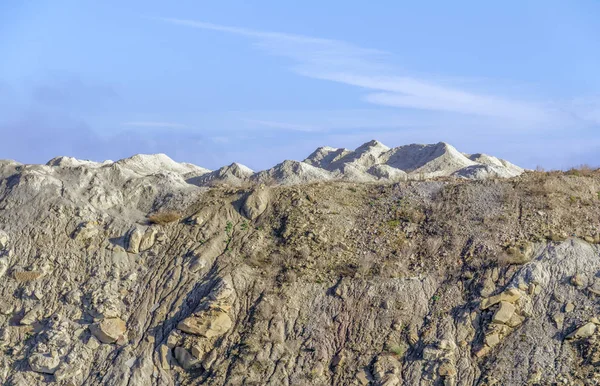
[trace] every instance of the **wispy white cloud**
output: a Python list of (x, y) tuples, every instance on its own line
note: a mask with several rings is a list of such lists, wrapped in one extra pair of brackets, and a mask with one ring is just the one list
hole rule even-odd
[(188, 126), (183, 124), (171, 122), (144, 121), (135, 121), (131, 122), (125, 122), (121, 124), (124, 126), (144, 128), (167, 128), (176, 129), (187, 128)]
[[(252, 39), (258, 46), (271, 54), (291, 58), (294, 62), (292, 69), (300, 75), (355, 86), (365, 90), (364, 101), (374, 104), (409, 109), (439, 111), (500, 118), (515, 122), (526, 122), (533, 126), (542, 127), (569, 119), (568, 115), (551, 105), (521, 100), (511, 97), (495, 95), (479, 91), (474, 91), (455, 85), (451, 86), (439, 81), (439, 76), (433, 76), (425, 79), (421, 76), (409, 76), (388, 64), (389, 54), (382, 51), (364, 48), (339, 40), (316, 38), (307, 36), (274, 32), (267, 32), (182, 19), (162, 18), (162, 21), (178, 25), (239, 35)], [(472, 89), (474, 82), (464, 82)]]

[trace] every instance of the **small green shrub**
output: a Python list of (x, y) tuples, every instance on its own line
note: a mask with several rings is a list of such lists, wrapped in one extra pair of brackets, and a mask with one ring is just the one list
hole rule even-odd
[(395, 355), (397, 357), (402, 357), (406, 353), (408, 349), (408, 345), (406, 343), (400, 342), (402, 343), (395, 343), (388, 346), (387, 349), (388, 352)]
[(394, 229), (392, 228), (397, 228), (401, 223), (402, 222), (398, 219), (395, 219), (387, 221), (387, 225), (388, 227)]

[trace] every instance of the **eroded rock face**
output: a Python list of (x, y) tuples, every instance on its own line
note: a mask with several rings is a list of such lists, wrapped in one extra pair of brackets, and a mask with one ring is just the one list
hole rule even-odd
[(270, 198), (269, 192), (267, 188), (258, 188), (249, 194), (246, 198), (243, 205), (242, 210), (245, 216), (251, 220), (258, 218), (266, 209)]
[[(513, 180), (466, 182), (449, 179), (376, 184), (372, 173), (368, 184), (335, 182), (285, 187), (246, 186), (203, 188), (185, 182), (205, 172), (158, 157), (137, 157), (126, 162), (97, 164), (58, 160), (47, 166), (28, 165), (0, 167), (0, 226), (9, 238), (0, 238), (0, 345), (3, 351), (0, 385), (224, 385), (247, 384), (286, 385), (466, 385), (583, 384), (596, 376), (600, 361), (599, 300), (600, 254), (596, 225), (600, 215), (595, 192), (600, 191), (600, 176), (580, 177), (570, 175), (529, 173)], [(437, 166), (489, 162), (489, 175), (500, 160), (456, 154), (445, 145), (394, 150), (374, 142), (356, 152), (324, 149), (311, 160), (313, 167), (329, 168), (328, 177), (340, 172), (356, 174), (388, 163), (434, 174)], [(148, 223), (148, 214), (170, 212), (181, 214), (181, 221), (160, 225)], [(298, 162), (281, 166), (286, 175), (304, 169)], [(426, 159), (421, 163), (403, 155), (419, 153)], [(430, 151), (443, 157), (432, 164)], [(152, 172), (143, 172), (149, 162)]]

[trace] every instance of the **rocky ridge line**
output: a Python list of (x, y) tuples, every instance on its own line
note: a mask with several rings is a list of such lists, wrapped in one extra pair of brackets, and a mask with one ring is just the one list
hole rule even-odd
[[(76, 159), (71, 157), (58, 157), (49, 161), (45, 166), (53, 168), (85, 168), (90, 171), (99, 171), (105, 169), (116, 169), (131, 176), (144, 177), (156, 174), (170, 174), (175, 183), (180, 184), (184, 182), (194, 185), (204, 187), (220, 184), (239, 186), (250, 183), (285, 185), (320, 181), (337, 180), (360, 182), (392, 182), (431, 179), (439, 177), (453, 177), (467, 179), (508, 178), (520, 175), (525, 170), (499, 158), (483, 154), (463, 154), (450, 145), (442, 142), (429, 145), (414, 144), (390, 148), (373, 139), (354, 150), (326, 147), (320, 147), (302, 161), (287, 160), (269, 169), (257, 172), (239, 163), (233, 163), (214, 171), (187, 163), (178, 163), (164, 154), (145, 155), (141, 154), (117, 161), (96, 162)], [(17, 163), (0, 160), (0, 165), (14, 168)], [(39, 172), (50, 172), (49, 168), (37, 164)], [(23, 166), (34, 168), (33, 164)]]

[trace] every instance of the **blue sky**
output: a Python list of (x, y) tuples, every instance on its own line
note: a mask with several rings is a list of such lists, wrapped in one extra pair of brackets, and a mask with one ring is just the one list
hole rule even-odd
[(419, 1), (274, 1), (190, 1), (24, 1), (3, 0), (0, 9), (0, 157), (39, 163), (61, 154), (95, 160), (122, 158), (134, 154), (163, 152), (178, 160), (213, 168), (235, 161), (260, 170), (286, 159), (302, 159), (319, 145), (353, 148), (375, 137), (389, 146), (446, 141), (465, 152), (483, 152), (503, 157), (526, 167), (563, 168), (584, 163), (600, 166), (600, 1)]

